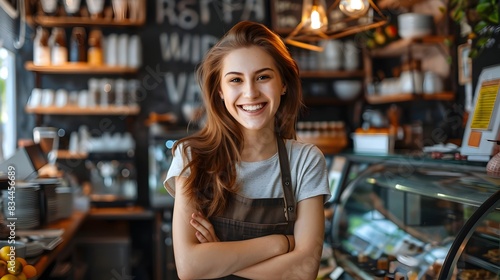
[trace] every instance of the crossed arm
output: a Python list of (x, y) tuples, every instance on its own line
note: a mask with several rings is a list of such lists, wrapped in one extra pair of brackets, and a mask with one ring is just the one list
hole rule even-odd
[(241, 241), (219, 242), (208, 220), (196, 213), (196, 209), (184, 194), (185, 179), (181, 177), (176, 177), (176, 192), (173, 216), (173, 229), (174, 251), (177, 270), (179, 278), (184, 279), (216, 278), (234, 274), (242, 277), (254, 279), (315, 279), (318, 271), (323, 241), (324, 225), (323, 197), (319, 196), (306, 199), (298, 203), (294, 235), (289, 237), (291, 244), (291, 251), (287, 253), (288, 247), (288, 240), (282, 235), (272, 235)]

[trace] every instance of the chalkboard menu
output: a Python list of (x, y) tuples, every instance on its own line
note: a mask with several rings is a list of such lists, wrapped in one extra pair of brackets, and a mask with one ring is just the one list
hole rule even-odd
[(201, 99), (201, 93), (195, 78), (195, 69), (205, 54), (218, 40), (225, 33), (236, 23), (243, 20), (249, 20), (263, 23), (269, 26), (268, 17), (268, 0), (220, 0), (204, 1), (182, 0), (157, 0), (148, 2), (148, 14), (146, 26), (141, 33), (144, 50), (143, 58), (144, 66), (143, 91), (147, 90), (141, 111), (147, 113), (152, 111), (160, 113), (171, 112), (176, 113), (181, 121), (183, 120), (182, 107), (185, 103), (199, 103)]

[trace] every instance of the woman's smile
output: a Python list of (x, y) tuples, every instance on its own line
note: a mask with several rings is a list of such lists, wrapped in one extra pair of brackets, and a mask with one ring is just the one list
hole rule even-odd
[(240, 108), (246, 112), (251, 113), (257, 113), (261, 111), (265, 107), (267, 103), (261, 103), (257, 104), (241, 105), (239, 105)]

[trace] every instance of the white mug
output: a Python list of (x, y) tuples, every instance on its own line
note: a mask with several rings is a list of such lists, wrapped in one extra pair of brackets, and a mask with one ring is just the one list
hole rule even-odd
[(56, 0), (42, 0), (40, 1), (41, 3), (42, 9), (45, 13), (50, 14), (51, 14), (55, 13), (57, 9), (57, 5), (58, 1)]
[(78, 93), (78, 106), (82, 108), (88, 107), (88, 91), (84, 90), (83, 90)]
[(54, 101), (54, 91), (51, 89), (45, 89), (42, 91), (42, 95), (41, 106), (46, 107), (52, 106)]
[(92, 17), (96, 17), (103, 11), (104, 5), (105, 0), (86, 0), (88, 10)]
[(117, 47), (117, 64), (120, 66), (124, 66), (124, 67), (128, 65), (128, 52), (129, 38), (128, 34), (123, 33), (125, 34), (121, 34), (118, 36)]
[(105, 59), (105, 63), (110, 66), (116, 66), (118, 63), (118, 54), (117, 50), (118, 40), (118, 35), (113, 33), (107, 36), (104, 41), (105, 43), (105, 50), (104, 55)]
[(63, 107), (67, 105), (68, 99), (68, 94), (67, 90), (63, 89), (60, 89), (56, 91), (55, 98), (55, 106), (58, 107)]
[(443, 82), (441, 78), (439, 75), (431, 71), (427, 71), (424, 73), (423, 84), (423, 92), (427, 94), (431, 94), (435, 93), (440, 92), (443, 90)]
[(78, 12), (80, 8), (80, 0), (63, 0), (64, 7), (66, 12), (69, 14), (74, 14)]
[(32, 92), (28, 101), (28, 107), (37, 107), (41, 105), (42, 95), (43, 92), (42, 89), (38, 88), (34, 88), (32, 91)]
[(128, 66), (134, 68), (139, 68), (142, 64), (142, 47), (140, 37), (137, 35), (133, 35), (129, 38), (128, 55)]

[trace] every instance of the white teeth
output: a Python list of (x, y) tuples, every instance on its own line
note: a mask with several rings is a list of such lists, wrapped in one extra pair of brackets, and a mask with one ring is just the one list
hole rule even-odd
[(255, 105), (243, 105), (241, 106), (243, 110), (248, 111), (256, 111), (262, 108), (263, 106), (263, 104), (257, 104)]

